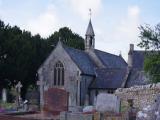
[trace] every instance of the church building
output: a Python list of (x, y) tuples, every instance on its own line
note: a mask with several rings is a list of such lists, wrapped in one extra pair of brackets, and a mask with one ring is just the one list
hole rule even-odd
[[(132, 56), (134, 49), (134, 47), (132, 44), (130, 48), (129, 59), (130, 67), (124, 60), (121, 55), (116, 55), (99, 50), (95, 49), (95, 35), (92, 24), (91, 19), (90, 20), (86, 31), (85, 38), (85, 50), (80, 50), (69, 47), (65, 45), (59, 40), (58, 44), (38, 70), (38, 75), (40, 83), (41, 83), (40, 88), (40, 103), (43, 107), (44, 101), (44, 92), (51, 88), (57, 88), (65, 90), (69, 93), (68, 102), (68, 106), (74, 106), (93, 105), (95, 101), (97, 94), (102, 92), (109, 93), (113, 93), (118, 88), (126, 87), (126, 85), (131, 86), (132, 81), (128, 79), (134, 79), (135, 81), (134, 74), (134, 70), (139, 75), (135, 68), (130, 72), (133, 66)], [(140, 69), (137, 70), (141, 71)]]

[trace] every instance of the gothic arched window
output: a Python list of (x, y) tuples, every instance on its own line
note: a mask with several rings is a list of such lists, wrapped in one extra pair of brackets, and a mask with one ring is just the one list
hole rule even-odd
[(63, 86), (64, 84), (64, 68), (63, 64), (59, 61), (55, 64), (54, 69), (54, 85), (57, 86)]

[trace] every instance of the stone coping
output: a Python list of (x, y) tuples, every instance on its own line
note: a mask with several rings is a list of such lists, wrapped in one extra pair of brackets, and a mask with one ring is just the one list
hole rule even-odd
[(155, 89), (160, 90), (160, 83), (156, 83), (158, 84), (151, 84), (138, 86), (134, 86), (129, 88), (119, 88), (115, 91), (115, 95), (117, 93), (125, 92), (129, 92), (142, 90), (151, 89)]

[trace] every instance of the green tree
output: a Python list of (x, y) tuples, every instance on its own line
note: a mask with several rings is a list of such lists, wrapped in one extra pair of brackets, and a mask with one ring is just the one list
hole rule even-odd
[(145, 57), (146, 55), (144, 63), (144, 70), (148, 73), (150, 74), (152, 82), (157, 83), (155, 82), (160, 82), (160, 24), (158, 24), (153, 28), (148, 25), (144, 26), (140, 26), (139, 28), (140, 30), (140, 34), (141, 42), (137, 45), (143, 48), (147, 51)]
[(0, 86), (3, 87), (7, 87), (11, 88), (13, 86), (19, 81), (21, 81), (23, 85), (23, 87), (22, 91), (25, 93), (29, 85), (36, 85), (37, 78), (36, 74), (37, 70), (49, 53), (49, 46), (46, 40), (41, 38), (40, 35), (38, 35), (32, 36), (30, 32), (26, 31), (22, 31), (19, 27), (16, 26), (12, 27), (8, 25), (5, 25), (3, 21), (0, 21), (0, 82)]
[(78, 35), (79, 34), (74, 33), (68, 28), (66, 27), (62, 28), (57, 32), (56, 32), (47, 38), (46, 39), (42, 38), (39, 34), (33, 36), (30, 31), (21, 30), (19, 27), (15, 26), (13, 27), (9, 25), (5, 25), (3, 21), (0, 20), (0, 87), (5, 87), (12, 88), (19, 80), (23, 85), (23, 89), (22, 87), (23, 96), (30, 85), (35, 87), (36, 85), (36, 81), (38, 80), (37, 75), (37, 70), (47, 57), (51, 51), (57, 43), (60, 37), (62, 42), (67, 45), (78, 49), (84, 49), (84, 42), (83, 38)]
[(59, 40), (59, 39), (66, 45), (70, 47), (76, 48), (79, 49), (84, 50), (84, 39), (80, 36), (78, 34), (74, 33), (67, 27), (62, 27), (64, 28), (59, 29), (58, 33), (57, 31), (49, 37), (48, 36), (47, 42), (48, 40), (49, 44), (55, 46)]

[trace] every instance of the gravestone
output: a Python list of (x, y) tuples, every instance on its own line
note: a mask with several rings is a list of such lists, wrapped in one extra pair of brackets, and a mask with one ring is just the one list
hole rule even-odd
[(112, 94), (102, 93), (101, 93), (97, 96), (96, 109), (97, 111), (102, 112), (108, 112), (119, 113), (120, 107), (120, 99), (116, 96)]
[(68, 111), (68, 94), (69, 96), (68, 92), (64, 91), (66, 90), (55, 88), (52, 88), (48, 89), (48, 91), (45, 91), (44, 96), (44, 109), (43, 107), (44, 112), (47, 112), (52, 114), (53, 115), (59, 115), (60, 113), (60, 112), (64, 111)]
[(7, 91), (4, 87), (2, 90), (2, 100), (3, 102), (7, 102)]
[(128, 106), (129, 104), (128, 114), (129, 120), (136, 120), (136, 116), (137, 112), (136, 108), (133, 107), (133, 99), (128, 99)]
[(26, 94), (25, 99), (28, 100), (28, 107), (29, 107), (28, 111), (38, 111), (39, 110), (40, 100), (40, 96), (39, 91), (33, 90), (32, 91), (28, 91)]

